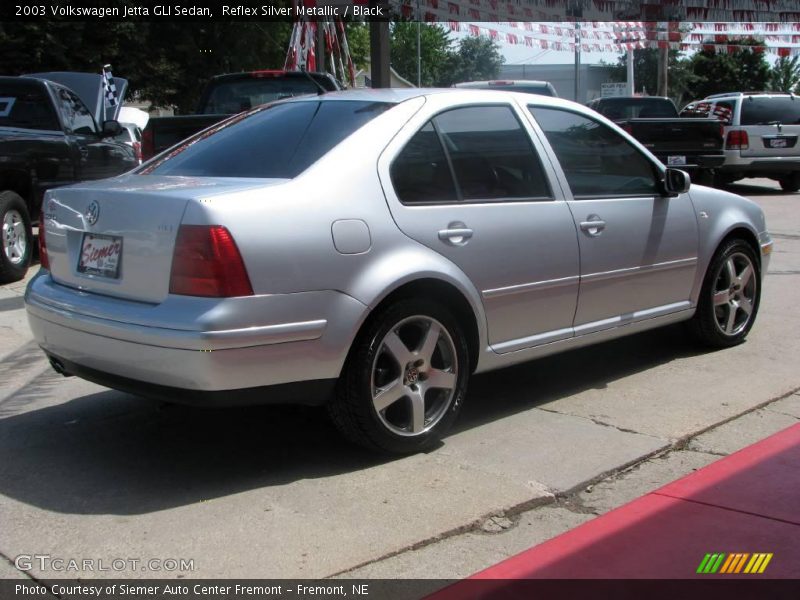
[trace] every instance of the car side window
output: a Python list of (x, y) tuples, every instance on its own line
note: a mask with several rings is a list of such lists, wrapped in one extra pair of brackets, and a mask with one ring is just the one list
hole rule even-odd
[(434, 120), (450, 159), (463, 200), (540, 199), (552, 197), (541, 163), (535, 153), (528, 135), (509, 106), (476, 106), (449, 110), (436, 116)]
[(66, 127), (76, 134), (87, 135), (97, 135), (97, 129), (94, 119), (89, 111), (78, 97), (73, 93), (65, 89), (59, 89), (58, 94), (59, 101), (64, 118)]
[(458, 196), (450, 167), (439, 137), (430, 121), (416, 133), (406, 145), (391, 165), (391, 179), (396, 193), (401, 202), (408, 204), (447, 202), (458, 201)]
[(561, 165), (574, 197), (583, 198), (634, 196), (660, 195), (656, 166), (623, 137), (605, 124), (569, 110), (528, 106), (530, 111), (543, 130)]

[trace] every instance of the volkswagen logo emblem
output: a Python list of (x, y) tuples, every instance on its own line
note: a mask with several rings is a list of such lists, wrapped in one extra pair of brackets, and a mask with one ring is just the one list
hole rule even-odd
[(85, 216), (87, 221), (90, 225), (94, 225), (97, 221), (99, 217), (99, 213), (100, 209), (99, 205), (96, 201), (92, 201), (87, 208), (85, 212)]

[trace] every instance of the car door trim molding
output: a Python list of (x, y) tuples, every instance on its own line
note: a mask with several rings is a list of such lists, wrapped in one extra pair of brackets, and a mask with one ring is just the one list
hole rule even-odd
[(581, 282), (593, 282), (616, 278), (622, 278), (647, 273), (695, 266), (698, 262), (698, 257), (691, 257), (669, 261), (620, 269), (609, 271), (587, 274), (581, 276)]
[(627, 314), (612, 317), (575, 326), (573, 329), (576, 337), (626, 325), (638, 321), (667, 315), (687, 310), (692, 308), (690, 300), (677, 302), (637, 311)]
[(579, 279), (579, 275), (520, 284), (498, 288), (491, 289), (482, 291), (482, 296), (487, 299), (508, 295), (527, 292), (535, 290), (540, 290), (567, 286), (575, 284)]

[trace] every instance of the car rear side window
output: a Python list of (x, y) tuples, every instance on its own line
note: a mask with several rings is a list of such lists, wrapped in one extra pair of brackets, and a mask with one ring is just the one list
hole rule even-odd
[(560, 163), (575, 198), (590, 197), (650, 196), (659, 194), (655, 166), (620, 134), (604, 124), (568, 110), (528, 106), (531, 112), (543, 130)]
[(732, 102), (719, 102), (699, 101), (687, 105), (680, 113), (680, 118), (714, 118), (726, 125), (731, 125), (734, 107)]
[(391, 103), (362, 101), (300, 101), (265, 106), (222, 122), (218, 126), (189, 138), (183, 144), (140, 170), (140, 174), (222, 177), (268, 178), (293, 178), (300, 174), (334, 147), (368, 122), (393, 106)]
[(439, 137), (430, 121), (413, 136), (393, 163), (391, 169), (391, 177), (396, 194), (402, 202), (412, 204), (457, 201), (458, 196), (450, 167)]
[(40, 130), (60, 130), (60, 126), (50, 101), (44, 89), (31, 86), (18, 86), (12, 85), (7, 87), (0, 87), (0, 127), (9, 127)]
[(393, 163), (391, 173), (394, 186), (399, 198), (405, 203), (464, 201), (536, 200), (553, 198), (541, 164), (525, 131), (509, 106), (477, 106), (449, 110), (438, 115), (414, 136)]
[(741, 125), (757, 125), (778, 123), (785, 124), (800, 124), (800, 98), (791, 96), (765, 97), (757, 97), (751, 96), (742, 99), (741, 120)]

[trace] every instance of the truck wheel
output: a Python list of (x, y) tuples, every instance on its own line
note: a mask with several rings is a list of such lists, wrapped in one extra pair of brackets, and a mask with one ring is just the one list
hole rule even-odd
[(334, 424), (349, 440), (373, 450), (400, 454), (413, 453), (431, 448), (453, 423), (463, 404), (470, 369), (466, 339), (460, 324), (446, 308), (436, 303), (419, 299), (400, 300), (374, 316), (356, 340), (339, 381), (336, 397), (330, 401), (328, 408)]
[(780, 185), (783, 190), (789, 192), (797, 192), (800, 188), (800, 173), (792, 173), (779, 180)]
[(722, 187), (729, 185), (735, 181), (734, 177), (727, 174), (715, 173), (713, 180), (713, 186), (717, 188)]
[(711, 171), (707, 169), (700, 169), (694, 173), (694, 175), (692, 178), (692, 183), (705, 186), (712, 186), (714, 179), (714, 177)]
[(0, 192), (0, 226), (2, 230), (0, 234), (0, 284), (18, 281), (24, 278), (31, 260), (33, 244), (32, 228), (30, 219), (25, 202), (19, 195), (11, 191)]

